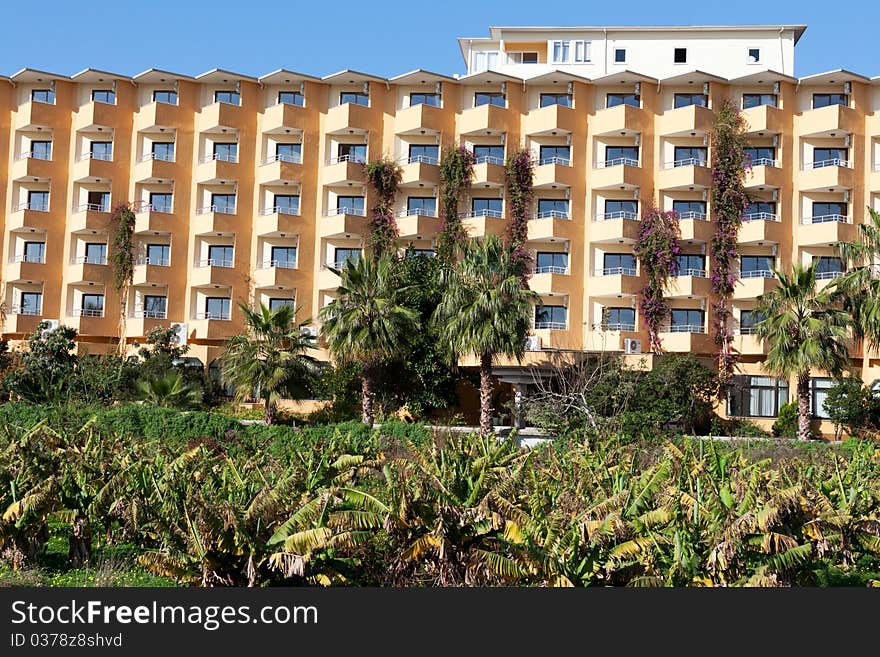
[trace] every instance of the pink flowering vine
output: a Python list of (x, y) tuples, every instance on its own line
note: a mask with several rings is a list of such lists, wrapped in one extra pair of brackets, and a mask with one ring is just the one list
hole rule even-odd
[(512, 247), (514, 260), (522, 278), (525, 280), (531, 268), (532, 258), (525, 246), (528, 234), (528, 221), (529, 211), (533, 198), (533, 165), (531, 154), (525, 150), (519, 150), (509, 156), (506, 163), (506, 184), (507, 202), (510, 216), (510, 220), (507, 226), (507, 242)]
[(374, 193), (375, 203), (371, 209), (370, 224), (370, 234), (368, 238), (368, 245), (374, 256), (378, 258), (392, 250), (399, 235), (399, 230), (393, 214), (394, 201), (402, 178), (402, 169), (395, 161), (389, 158), (384, 157), (376, 161), (364, 165), (366, 179)]
[(459, 214), (459, 205), (462, 194), (471, 187), (474, 173), (475, 156), (472, 151), (463, 146), (455, 148), (449, 148), (442, 155), (439, 166), (441, 186), (441, 215), (443, 222), (438, 241), (437, 255), (448, 262), (453, 258), (456, 248), (465, 240), (467, 236)]

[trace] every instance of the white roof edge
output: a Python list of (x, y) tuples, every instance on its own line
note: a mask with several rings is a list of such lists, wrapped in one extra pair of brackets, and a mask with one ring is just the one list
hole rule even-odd
[(263, 82), (262, 81), (278, 74), (285, 73), (292, 75), (290, 76), (306, 79), (312, 81), (321, 81), (320, 77), (315, 76), (283, 68), (279, 68), (266, 74), (262, 75), (257, 78), (258, 81)]
[(844, 69), (835, 69), (823, 72), (800, 77), (798, 82), (802, 82), (830, 75), (837, 74), (858, 78), (862, 81), (866, 82), (870, 82), (872, 78)]

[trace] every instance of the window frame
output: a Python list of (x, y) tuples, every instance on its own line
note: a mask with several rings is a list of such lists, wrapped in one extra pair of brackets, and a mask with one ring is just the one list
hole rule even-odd
[[(19, 314), (30, 316), (42, 316), (42, 299), (43, 293), (34, 291), (23, 291), (20, 293), (19, 304)], [(24, 312), (28, 306), (25, 300), (27, 298), (34, 298), (36, 301), (34, 308), (35, 312)]]
[[(205, 297), (204, 312), (205, 319), (230, 320), (231, 318), (231, 299), (228, 297)], [(215, 313), (209, 309), (213, 302), (220, 302), (221, 310), (216, 317), (213, 316)]]
[[(173, 203), (173, 192), (149, 192), (149, 204), (152, 212), (168, 213), (172, 213)], [(164, 197), (168, 196), (168, 204), (158, 205), (155, 203), (156, 197)]]
[[(433, 107), (442, 107), (442, 94), (435, 92), (410, 92), (409, 97), (409, 106), (412, 107), (420, 105), (425, 105)], [(423, 98), (416, 102), (414, 98), (420, 96)], [(432, 98), (437, 102), (428, 102), (428, 98)]]
[[(213, 95), (214, 103), (223, 103), (235, 106), (241, 106), (241, 95), (239, 91), (224, 89), (214, 90)], [(224, 97), (228, 98), (225, 100), (222, 98)], [(234, 97), (235, 102), (232, 101)]]
[[(179, 97), (178, 92), (172, 89), (157, 89), (152, 91), (152, 102), (161, 103), (176, 106), (179, 104)], [(168, 100), (160, 100), (157, 96), (161, 94), (167, 94)], [(173, 102), (169, 101), (173, 96)]]
[[(370, 107), (370, 93), (365, 94), (361, 91), (341, 91), (339, 97), (339, 105), (351, 104), (366, 107)], [(348, 100), (344, 99), (348, 96)], [(367, 102), (360, 102), (363, 100)]]
[[(92, 102), (98, 102), (111, 105), (116, 105), (116, 93), (111, 89), (92, 89), (90, 96)], [(101, 94), (105, 94), (104, 98), (112, 98), (112, 100), (102, 100), (96, 97)]]
[[(294, 90), (281, 90), (277, 93), (276, 104), (286, 104), (297, 107), (305, 107), (305, 96), (302, 92)], [(286, 94), (290, 94), (293, 102), (288, 102), (287, 100), (283, 100), (282, 96)], [(295, 102), (298, 98), (301, 102)]]
[[(24, 241), (22, 252), (22, 260), (25, 262), (41, 264), (45, 264), (45, 255), (46, 241)], [(30, 246), (38, 246), (39, 253), (36, 259), (30, 256), (28, 252)]]
[[(626, 57), (627, 48), (614, 48), (613, 53), (613, 64), (627, 64)], [(623, 57), (618, 57), (621, 53)]]
[[(634, 92), (629, 93), (617, 92), (607, 92), (605, 100), (605, 108), (610, 108), (624, 105), (628, 105), (634, 107), (641, 108), (641, 95)], [(612, 97), (622, 97), (620, 101), (613, 104), (608, 103)], [(635, 104), (626, 101), (629, 96), (635, 101)]]
[(673, 52), (673, 64), (679, 65), (683, 64), (687, 64), (687, 47), (674, 47)]
[[(151, 266), (170, 266), (170, 244), (154, 243), (147, 243), (145, 250), (145, 257)], [(151, 255), (151, 251), (155, 249), (160, 249), (164, 252), (159, 256), (155, 256)]]
[[(774, 377), (755, 375), (735, 375), (728, 389), (726, 403), (726, 413), (728, 417), (749, 418), (773, 418), (778, 417), (780, 407), (789, 401), (789, 386), (787, 380)], [(758, 397), (757, 407), (759, 412), (752, 413), (752, 391), (769, 392), (771, 396), (773, 408), (769, 410), (769, 414), (760, 412), (763, 407), (762, 398)], [(773, 382), (765, 385), (756, 384), (756, 380), (769, 380)], [(734, 395), (738, 395), (739, 413), (735, 407)]]
[[(489, 105), (503, 108), (507, 108), (506, 93), (499, 91), (474, 91), (474, 107), (479, 107)], [(480, 97), (484, 95), (484, 102), (481, 102)], [(501, 99), (501, 103), (496, 102), (499, 98)]]
[[(778, 95), (774, 93), (743, 92), (741, 102), (742, 109), (746, 109), (763, 106), (778, 107)], [(747, 98), (754, 98), (757, 97), (759, 102), (751, 104), (747, 103)], [(772, 102), (763, 102), (765, 98), (772, 99)]]

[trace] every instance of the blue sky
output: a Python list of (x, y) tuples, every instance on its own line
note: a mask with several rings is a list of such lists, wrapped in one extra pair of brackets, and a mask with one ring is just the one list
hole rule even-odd
[(843, 67), (870, 76), (880, 75), (880, 48), (871, 44), (878, 38), (879, 0), (771, 0), (760, 3), (665, 0), (629, 0), (625, 3), (543, 0), (492, 2), (469, 0), (350, 1), (206, 0), (45, 0), (41, 2), (15, 3), (15, 9), (4, 12), (5, 26), (0, 44), (0, 73), (8, 75), (26, 66), (68, 75), (89, 67), (130, 75), (152, 67), (193, 75), (218, 67), (257, 76), (281, 67), (321, 76), (347, 67), (387, 77), (420, 67), (443, 73), (464, 71), (456, 40), (458, 36), (486, 36), (488, 25), (540, 25), (793, 23), (809, 25), (796, 50), (796, 75), (805, 75)]

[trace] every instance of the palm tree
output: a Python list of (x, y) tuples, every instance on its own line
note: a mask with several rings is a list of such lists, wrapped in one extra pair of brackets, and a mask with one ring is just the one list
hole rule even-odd
[(335, 299), (321, 310), (322, 332), (332, 356), (337, 361), (358, 363), (361, 367), (362, 421), (372, 427), (374, 417), (375, 381), (383, 362), (401, 353), (409, 339), (419, 328), (418, 313), (401, 303), (410, 289), (396, 287), (394, 281), (394, 258), (386, 256), (376, 259), (366, 254), (357, 260), (349, 260), (342, 270), (330, 269), (342, 278)]
[(160, 377), (153, 377), (139, 380), (136, 384), (139, 398), (143, 401), (156, 406), (181, 409), (196, 407), (202, 401), (202, 392), (198, 387), (185, 381), (182, 376), (180, 371), (172, 371)]
[(463, 260), (442, 273), (443, 296), (432, 318), (437, 324), (442, 344), (446, 345), (453, 360), (464, 354), (474, 354), (480, 360), (480, 427), (482, 436), (491, 433), (492, 398), (493, 386), (491, 377), (493, 360), (498, 355), (521, 359), (525, 350), (525, 340), (531, 325), (532, 304), (538, 301), (538, 296), (522, 283), (520, 264), (514, 249), (504, 245), (498, 236), (488, 236), (482, 240), (473, 240), (463, 243)]
[(261, 303), (258, 311), (252, 311), (246, 305), (239, 303), (248, 333), (231, 337), (221, 358), (222, 378), (224, 382), (235, 387), (237, 401), (244, 401), (252, 394), (264, 402), (264, 418), (267, 425), (273, 424), (276, 418), (277, 401), (282, 398), (300, 398), (308, 392), (308, 380), (316, 369), (316, 360), (305, 352), (315, 347), (314, 338), (303, 330), (308, 321), (296, 324), (294, 307), (285, 303), (272, 311)]
[(865, 340), (874, 348), (880, 347), (880, 279), (876, 275), (880, 261), (880, 213), (868, 207), (870, 221), (856, 226), (858, 233), (858, 240), (851, 242), (842, 242), (837, 244), (842, 260), (847, 264), (847, 272), (833, 282), (833, 295), (852, 316), (854, 337)]
[(807, 440), (810, 435), (810, 373), (812, 369), (824, 370), (837, 377), (849, 364), (847, 346), (850, 315), (833, 302), (830, 290), (816, 290), (816, 273), (813, 265), (805, 268), (799, 263), (794, 265), (791, 275), (776, 271), (780, 283), (778, 288), (758, 298), (757, 311), (764, 319), (756, 325), (756, 334), (770, 345), (763, 366), (772, 375), (787, 379), (797, 377), (798, 439)]

